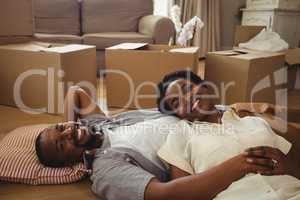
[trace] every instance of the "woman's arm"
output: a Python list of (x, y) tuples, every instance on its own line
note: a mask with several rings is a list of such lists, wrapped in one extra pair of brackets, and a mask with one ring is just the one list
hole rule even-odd
[(224, 190), (234, 182), (240, 179), (249, 173), (266, 172), (270, 171), (271, 167), (272, 160), (268, 159), (260, 159), (257, 163), (255, 158), (248, 157), (245, 155), (239, 155), (225, 162), (202, 173), (195, 175), (191, 175), (171, 165), (171, 173), (173, 180), (167, 183), (161, 183), (155, 179), (151, 181), (147, 188), (146, 187), (145, 198), (147, 200), (185, 200), (183, 199), (192, 200), (211, 200), (218, 194)]
[(191, 175), (191, 174), (188, 173), (182, 170), (175, 166), (171, 165), (170, 168), (170, 179), (172, 180), (184, 177)]

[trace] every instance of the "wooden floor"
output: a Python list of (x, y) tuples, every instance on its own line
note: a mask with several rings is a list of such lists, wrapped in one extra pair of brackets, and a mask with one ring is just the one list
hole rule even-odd
[(12, 184), (0, 183), (0, 199), (3, 200), (102, 200), (96, 197), (91, 191), (91, 184), (89, 180), (85, 180), (78, 183), (72, 184), (63, 185), (41, 186), (32, 186), (20, 184)]

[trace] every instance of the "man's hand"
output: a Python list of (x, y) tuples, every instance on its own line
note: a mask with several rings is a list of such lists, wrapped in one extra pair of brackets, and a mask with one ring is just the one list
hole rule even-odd
[(292, 172), (291, 164), (287, 156), (282, 152), (278, 149), (277, 149), (270, 147), (253, 147), (255, 148), (250, 148), (246, 150), (244, 154), (247, 158), (247, 162), (259, 166), (263, 166), (269, 168), (270, 170), (257, 171), (257, 173), (270, 176), (273, 175), (293, 175)]

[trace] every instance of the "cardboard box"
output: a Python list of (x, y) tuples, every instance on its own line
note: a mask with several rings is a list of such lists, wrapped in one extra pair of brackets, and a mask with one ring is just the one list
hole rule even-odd
[(247, 42), (259, 33), (264, 27), (262, 26), (237, 26), (236, 30), (233, 50), (229, 51), (221, 51), (208, 53), (206, 64), (205, 79), (215, 85), (218, 92), (216, 99), (217, 103), (226, 104), (230, 104), (238, 102), (266, 102), (275, 104), (278, 100), (276, 97), (280, 98), (279, 93), (281, 89), (292, 89), (297, 80), (296, 75), (297, 67), (293, 66), (286, 67), (286, 62), (292, 65), (299, 63), (300, 53), (300, 49), (288, 50), (287, 52), (275, 53), (262, 52), (238, 48), (238, 43)]
[(94, 46), (80, 45), (67, 45), (55, 46), (45, 43), (29, 42), (31, 43), (8, 45), (0, 46), (0, 104), (12, 106), (17, 106), (22, 109), (28, 111), (46, 112), (56, 114), (61, 113), (63, 108), (63, 99), (68, 87), (75, 84), (85, 81), (85, 86), (90, 86), (96, 88), (97, 82), (96, 71), (97, 73), (96, 60), (96, 49)]
[(288, 67), (288, 88), (289, 90), (300, 89), (300, 48), (297, 48), (293, 49), (289, 49), (286, 55), (286, 61), (289, 66)]
[(169, 73), (177, 70), (188, 69), (196, 72), (199, 62), (199, 48), (182, 48), (174, 46), (160, 45), (153, 45), (134, 43), (126, 43), (106, 49), (106, 67), (107, 101), (109, 107), (115, 107), (127, 109), (130, 108), (151, 108), (156, 107), (157, 89), (156, 84), (161, 81), (164, 76)]
[(33, 18), (33, 5), (32, 0), (1, 0), (0, 7), (0, 37), (7, 36), (32, 36), (33, 34), (34, 27)]
[(287, 63), (291, 65), (296, 65), (300, 64), (300, 48), (296, 48), (294, 49), (290, 49), (287, 51), (286, 58)]
[[(294, 49), (289, 49), (286, 53), (286, 62), (291, 66), (288, 66), (288, 89), (292, 90), (293, 89), (299, 89), (300, 87), (300, 71), (299, 66), (295, 66), (300, 63), (299, 58), (300, 60), (300, 48), (296, 48)], [(259, 33), (266, 27), (262, 26), (236, 26), (234, 44), (234, 49), (238, 48), (239, 43), (243, 43), (248, 41), (258, 34)]]
[(208, 53), (206, 63), (206, 69), (205, 80), (216, 86), (216, 90), (215, 94), (218, 94), (217, 103), (226, 104), (228, 105), (239, 102), (261, 102), (276, 103), (276, 96), (275, 91), (286, 87), (286, 85), (275, 85), (273, 82), (276, 73), (279, 82), (286, 79), (286, 73), (282, 73), (280, 70), (284, 68), (285, 64), (285, 53), (269, 53), (248, 51), (244, 50), (245, 52), (232, 50), (233, 51), (215, 52)]

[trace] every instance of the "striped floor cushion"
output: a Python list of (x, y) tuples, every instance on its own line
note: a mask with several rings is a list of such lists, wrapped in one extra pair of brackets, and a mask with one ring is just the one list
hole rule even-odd
[(40, 131), (49, 126), (50, 125), (36, 125), (32, 126), (29, 126), (18, 128), (11, 132), (6, 135), (0, 142), (0, 181), (16, 183), (21, 183), (33, 185), (52, 184), (66, 184), (76, 182), (84, 178), (87, 174), (85, 168), (83, 164), (79, 164), (75, 166), (71, 167), (61, 168), (50, 168), (46, 167), (39, 163), (38, 159), (35, 152), (35, 141)]

